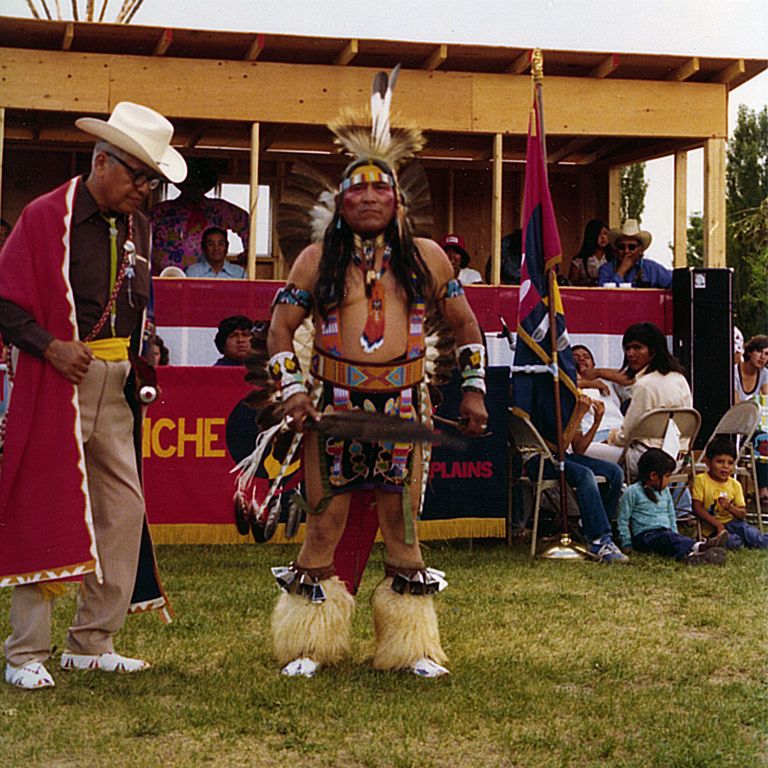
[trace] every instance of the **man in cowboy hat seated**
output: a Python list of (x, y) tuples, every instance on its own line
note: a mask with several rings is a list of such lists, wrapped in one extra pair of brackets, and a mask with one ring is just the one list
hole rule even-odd
[[(179, 183), (187, 173), (184, 159), (170, 145), (174, 128), (163, 116), (143, 106), (121, 101), (108, 120), (79, 118), (77, 126), (97, 138), (88, 177), (77, 177), (29, 203), (0, 254), (0, 331), (18, 350), (14, 376), (13, 404), (8, 415), (0, 493), (0, 585), (14, 586), (10, 612), (11, 634), (5, 642), (6, 682), (30, 691), (55, 685), (45, 665), (51, 654), (51, 604), (67, 587), (63, 580), (82, 579), (76, 612), (60, 663), (63, 669), (139, 672), (148, 666), (145, 661), (116, 654), (112, 641), (128, 613), (166, 606), (155, 575), (151, 543), (144, 535), (145, 509), (134, 444), (134, 427), (141, 410), (131, 407), (125, 395), (130, 349), (136, 354), (152, 337), (144, 334), (150, 287), (150, 227), (138, 208), (163, 178)], [(153, 597), (142, 597), (149, 570)], [(149, 557), (149, 568), (137, 579), (139, 565)]]
[(672, 282), (672, 271), (643, 256), (651, 243), (652, 238), (651, 233), (640, 229), (636, 219), (627, 219), (621, 229), (613, 229), (609, 231), (609, 241), (615, 252), (614, 260), (603, 265), (598, 272), (598, 285), (602, 286), (623, 285), (627, 284), (633, 287), (658, 288), (670, 289)]

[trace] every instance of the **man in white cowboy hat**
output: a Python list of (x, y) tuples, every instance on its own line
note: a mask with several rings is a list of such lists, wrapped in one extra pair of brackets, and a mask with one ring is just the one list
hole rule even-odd
[[(89, 174), (72, 180), (27, 205), (0, 256), (0, 330), (18, 351), (14, 374), (14, 392), (6, 426), (3, 472), (0, 479), (0, 586), (14, 586), (11, 604), (11, 634), (5, 642), (6, 682), (26, 690), (55, 685), (44, 664), (51, 655), (51, 613), (53, 600), (65, 590), (64, 579), (82, 579), (77, 608), (60, 662), (63, 669), (135, 672), (147, 667), (144, 661), (115, 653), (112, 638), (129, 613), (167, 605), (155, 573), (151, 543), (145, 531), (145, 510), (134, 443), (134, 425), (141, 412), (129, 404), (124, 391), (130, 370), (129, 349), (138, 352), (149, 337), (144, 330), (150, 295), (149, 224), (138, 208), (163, 178), (176, 183), (185, 177), (186, 162), (170, 145), (173, 127), (163, 116), (143, 106), (122, 101), (107, 120), (81, 118), (75, 124), (97, 138)], [(149, 574), (138, 575), (139, 565), (149, 556)]]
[(634, 287), (659, 288), (670, 288), (672, 283), (672, 271), (643, 256), (651, 243), (652, 237), (650, 232), (641, 230), (637, 220), (628, 218), (620, 229), (609, 230), (609, 241), (615, 252), (614, 260), (603, 265), (598, 272), (598, 285), (605, 286), (629, 284)]

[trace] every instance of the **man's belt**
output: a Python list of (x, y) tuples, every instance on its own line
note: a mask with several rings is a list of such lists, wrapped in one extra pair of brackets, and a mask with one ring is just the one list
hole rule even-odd
[(128, 351), (130, 342), (130, 338), (126, 337), (113, 337), (85, 342), (92, 351), (95, 357), (105, 361), (114, 362), (125, 361), (129, 359)]
[(346, 389), (370, 392), (397, 392), (415, 385), (422, 381), (424, 375), (425, 359), (423, 355), (408, 361), (397, 363), (366, 363), (345, 361), (328, 355), (315, 347), (311, 362), (311, 371), (313, 376), (323, 381)]

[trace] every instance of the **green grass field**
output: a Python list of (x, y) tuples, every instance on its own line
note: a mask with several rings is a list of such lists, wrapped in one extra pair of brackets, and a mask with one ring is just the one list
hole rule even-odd
[[(291, 560), (296, 548), (272, 546), (179, 546), (158, 548), (161, 569), (178, 617), (166, 627), (153, 614), (130, 618), (118, 638), (117, 650), (151, 659), (154, 668), (134, 676), (63, 672), (52, 662), (57, 688), (31, 693), (0, 686), (0, 766), (74, 768), (82, 766), (260, 766), (380, 768), (612, 766), (711, 768), (766, 766), (768, 751), (766, 552), (731, 553), (726, 567), (684, 567), (658, 558), (636, 555), (629, 567), (527, 560), (523, 546), (510, 550), (499, 542), (430, 543), (425, 549), (427, 563), (446, 570), (450, 588), (437, 598), (444, 645), (450, 657), (451, 676), (434, 682), (370, 669), (373, 646), (369, 598), (381, 572), (382, 551), (376, 548), (360, 595), (354, 622), (354, 657), (311, 680), (281, 678), (270, 654), (269, 616), (277, 591), (267, 569)], [(53, 636), (61, 643), (75, 603), (72, 596), (57, 603)], [(10, 592), (0, 592), (0, 634), (6, 636)]]

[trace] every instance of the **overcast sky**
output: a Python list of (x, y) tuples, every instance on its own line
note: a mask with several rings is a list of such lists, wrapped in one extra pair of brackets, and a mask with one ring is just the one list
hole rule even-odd
[[(323, 36), (353, 37), (500, 45), (530, 48), (681, 54), (768, 59), (768, 0), (558, 0), (525, 2), (506, 0), (419, 0), (247, 0), (144, 0), (134, 19), (134, 24)], [(653, 256), (666, 263), (670, 258), (664, 246), (672, 237), (672, 188), (671, 159), (649, 163), (648, 174), (651, 182), (643, 224), (654, 233)], [(732, 130), (738, 103), (757, 110), (768, 103), (768, 74), (764, 73), (731, 94), (728, 128)], [(701, 210), (701, 151), (689, 157), (689, 210)], [(3, 15), (29, 17), (26, 0), (0, 0)], [(121, 0), (110, 0), (105, 19), (113, 20)], [(63, 16), (71, 18), (71, 0), (60, 0)], [(77, 0), (83, 18), (86, 0)], [(48, 7), (55, 9), (55, 0), (48, 0)], [(101, 9), (102, 0), (96, 0), (96, 9)], [(39, 9), (41, 0), (31, 0)]]

